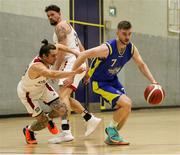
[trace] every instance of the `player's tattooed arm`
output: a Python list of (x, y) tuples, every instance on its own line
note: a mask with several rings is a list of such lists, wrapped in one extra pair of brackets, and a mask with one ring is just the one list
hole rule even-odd
[(65, 46), (67, 37), (68, 30), (66, 29), (66, 25), (65, 24), (61, 22), (61, 23), (58, 24), (55, 28), (55, 32), (57, 36), (58, 40), (58, 42), (64, 44)]
[(79, 67), (79, 65), (80, 67), (82, 63), (86, 61), (86, 59), (94, 58), (98, 57), (99, 58), (106, 58), (109, 54), (109, 50), (107, 46), (108, 45), (103, 44), (102, 45), (92, 48), (80, 53), (80, 54), (75, 62), (73, 66), (73, 67), (72, 71), (73, 70)]

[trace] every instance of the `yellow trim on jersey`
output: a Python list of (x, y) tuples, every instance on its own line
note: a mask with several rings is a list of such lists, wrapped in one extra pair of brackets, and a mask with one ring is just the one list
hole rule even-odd
[(92, 65), (94, 60), (95, 62), (94, 67), (92, 69), (91, 66), (88, 72), (88, 75), (91, 77), (95, 71), (97, 67), (98, 67), (101, 62), (98, 58), (96, 58), (92, 61)]
[(132, 46), (131, 49), (131, 54), (133, 55), (134, 54), (135, 46), (131, 41)]
[[(97, 67), (98, 67), (101, 62), (98, 58), (95, 58), (92, 62), (91, 64), (93, 64), (93, 61), (96, 61), (93, 68), (92, 69), (92, 65), (90, 68), (88, 72), (88, 75), (91, 77), (95, 71)], [(113, 54), (112, 53), (112, 49), (111, 45), (107, 42), (105, 43), (108, 47), (109, 51), (109, 55)]]
[(98, 82), (94, 81), (93, 80), (92, 85), (93, 91), (98, 94), (100, 94), (100, 95), (111, 103), (112, 103), (112, 100), (117, 97), (120, 95), (118, 94), (114, 94), (110, 92), (104, 90), (100, 88), (99, 89)]
[(112, 47), (111, 46), (108, 42), (104, 43), (108, 46), (110, 51), (108, 52), (110, 52), (109, 55), (113, 54), (112, 53)]

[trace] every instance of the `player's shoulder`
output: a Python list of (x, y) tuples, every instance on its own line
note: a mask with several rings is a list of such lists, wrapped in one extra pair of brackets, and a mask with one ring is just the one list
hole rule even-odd
[(113, 49), (117, 47), (116, 44), (116, 39), (110, 39), (112, 40), (107, 40), (105, 43), (106, 47), (107, 46), (109, 50), (109, 54), (110, 56), (113, 52)]
[(65, 20), (64, 20), (60, 22), (55, 26), (60, 27), (67, 27), (68, 25), (67, 21)]
[(116, 43), (116, 39), (111, 39), (109, 40), (108, 40), (104, 43), (111, 45), (115, 44)]
[(69, 32), (70, 28), (70, 27), (66, 20), (64, 20), (60, 22), (56, 25), (56, 29), (62, 29), (66, 31), (67, 32)]
[(46, 66), (41, 62), (35, 62), (37, 63), (33, 63), (30, 68), (35, 69), (36, 68), (40, 68)]
[(137, 48), (133, 42), (130, 42), (129, 44), (129, 48), (131, 48), (131, 53), (133, 56), (135, 52), (138, 52), (139, 53)]
[(62, 21), (58, 23), (55, 28), (56, 28), (56, 30), (60, 29), (64, 28), (62, 29), (66, 29), (66, 24)]
[(44, 66), (44, 64), (41, 59), (41, 58), (37, 56), (38, 57), (36, 57), (32, 60), (31, 65), (32, 67), (43, 66)]

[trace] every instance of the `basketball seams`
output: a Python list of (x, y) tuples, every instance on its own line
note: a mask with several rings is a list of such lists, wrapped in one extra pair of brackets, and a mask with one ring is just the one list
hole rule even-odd
[(162, 97), (161, 102), (158, 104), (161, 104), (165, 96), (164, 97), (164, 93), (161, 87), (161, 85), (159, 89), (161, 91)]
[(147, 98), (147, 102), (149, 103), (149, 100), (152, 94), (156, 88), (155, 84), (154, 87), (150, 92)]
[(152, 84), (153, 88), (154, 89), (150, 90), (148, 95), (146, 99), (147, 103), (150, 103), (151, 98), (154, 92), (157, 90), (161, 92), (161, 98), (160, 103), (157, 104), (161, 104), (161, 103), (163, 100), (165, 95), (164, 94), (162, 87), (160, 85)]

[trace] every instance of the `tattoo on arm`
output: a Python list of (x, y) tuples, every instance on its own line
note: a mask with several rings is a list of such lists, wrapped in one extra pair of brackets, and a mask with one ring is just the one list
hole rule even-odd
[(66, 29), (64, 27), (60, 26), (58, 26), (57, 28), (56, 26), (55, 32), (57, 36), (58, 40), (58, 42), (64, 42), (66, 40), (67, 36)]

